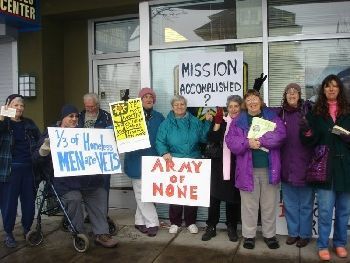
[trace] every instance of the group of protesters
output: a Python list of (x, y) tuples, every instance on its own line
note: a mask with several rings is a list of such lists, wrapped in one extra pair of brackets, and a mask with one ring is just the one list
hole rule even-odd
[[(222, 108), (218, 107), (215, 115), (208, 111), (205, 115), (205, 120), (201, 121), (188, 111), (186, 98), (176, 94), (171, 101), (171, 110), (165, 119), (154, 107), (157, 95), (152, 88), (144, 88), (139, 91), (149, 135), (151, 147), (126, 153), (124, 162), (125, 174), (131, 178), (137, 206), (135, 216), (135, 229), (153, 238), (157, 234), (160, 223), (154, 203), (141, 202), (141, 180), (148, 180), (142, 176), (141, 156), (160, 156), (167, 162), (172, 162), (172, 158), (211, 158), (211, 185), (207, 224), (202, 240), (207, 241), (216, 236), (216, 228), (220, 218), (220, 203), (225, 201), (227, 233), (230, 241), (238, 242), (237, 225), (241, 222), (244, 249), (254, 249), (259, 218), (261, 222), (263, 239), (269, 249), (276, 249), (280, 246), (276, 234), (276, 205), (281, 187), (288, 234), (286, 245), (307, 246), (312, 237), (313, 207), (316, 193), (318, 208), (318, 254), (321, 260), (330, 260), (329, 239), (334, 219), (333, 239), (332, 244), (337, 256), (343, 258), (347, 257), (347, 228), (350, 212), (350, 177), (346, 174), (350, 169), (350, 134), (331, 132), (335, 125), (350, 131), (350, 107), (346, 98), (343, 84), (336, 75), (329, 75), (323, 80), (315, 103), (303, 100), (300, 85), (292, 82), (285, 87), (281, 106), (272, 108), (265, 105), (259, 90), (263, 80), (263, 75), (257, 79), (260, 85), (246, 91), (242, 99), (238, 94), (229, 96), (226, 103), (227, 117)], [(33, 120), (23, 117), (24, 101), (22, 96), (13, 93), (6, 101), (6, 107), (16, 108), (16, 116), (11, 118), (0, 116), (0, 205), (6, 237), (5, 242), (6, 247), (16, 247), (16, 241), (12, 233), (15, 223), (18, 197), (20, 197), (22, 209), (22, 222), (24, 235), (28, 234), (34, 218), (35, 183), (34, 178), (37, 169), (42, 169), (44, 173), (53, 174), (49, 140), (47, 131), (41, 135)], [(54, 183), (66, 207), (73, 224), (79, 232), (84, 232), (84, 211), (81, 203), (83, 199), (96, 241), (104, 247), (115, 247), (118, 243), (108, 232), (108, 196), (110, 185), (110, 176), (90, 175), (88, 176), (54, 178)], [(60, 120), (55, 127), (107, 128), (112, 127), (111, 115), (100, 108), (97, 94), (89, 93), (84, 96), (85, 111), (79, 112), (72, 104), (62, 107)], [(197, 234), (197, 207), (169, 204), (170, 233), (175, 235), (184, 224), (190, 233)], [(317, 150), (326, 148), (326, 160), (322, 160), (326, 170), (326, 176), (323, 181), (313, 182), (308, 180), (310, 165), (314, 163)], [(273, 122), (275, 127), (258, 138), (247, 138), (255, 116)]]

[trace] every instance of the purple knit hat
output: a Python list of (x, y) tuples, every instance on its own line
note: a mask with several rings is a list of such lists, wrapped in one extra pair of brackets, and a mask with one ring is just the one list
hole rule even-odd
[(148, 87), (144, 87), (146, 88), (142, 88), (139, 92), (138, 97), (142, 98), (141, 99), (147, 94), (151, 94), (153, 98), (153, 102), (155, 105), (156, 101), (156, 95), (154, 91), (152, 91), (154, 90)]

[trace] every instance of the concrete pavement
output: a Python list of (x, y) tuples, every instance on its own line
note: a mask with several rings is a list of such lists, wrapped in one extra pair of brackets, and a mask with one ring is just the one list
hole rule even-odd
[[(257, 262), (262, 263), (283, 262), (319, 262), (314, 239), (307, 247), (300, 249), (295, 246), (289, 246), (285, 244), (286, 236), (278, 236), (281, 247), (276, 250), (268, 249), (261, 236), (257, 236), (256, 248), (252, 250), (243, 249), (241, 238), (238, 242), (229, 242), (225, 229), (219, 229), (216, 237), (206, 242), (200, 240), (205, 228), (200, 228), (200, 233), (196, 235), (190, 234), (185, 227), (176, 235), (168, 234), (168, 223), (163, 221), (161, 229), (156, 237), (149, 237), (139, 232), (134, 228), (133, 219), (134, 211), (127, 209), (111, 210), (109, 215), (121, 226), (116, 238), (120, 241), (117, 248), (108, 249), (95, 245), (92, 238), (90, 238), (90, 246), (87, 252), (83, 253), (76, 252), (73, 246), (71, 235), (60, 230), (61, 217), (54, 217), (44, 218), (43, 222), (44, 242), (37, 247), (28, 246), (24, 240), (19, 222), (14, 233), (19, 245), (16, 249), (7, 249), (2, 242), (0, 248), (0, 262), (13, 263), (33, 262), (37, 263), (44, 262), (117, 262), (121, 263), (138, 262), (172, 263), (179, 262), (201, 263), (210, 262)], [(331, 262), (350, 262), (350, 257), (346, 259), (339, 259), (333, 252)], [(0, 235), (1, 241), (5, 237), (2, 229)]]

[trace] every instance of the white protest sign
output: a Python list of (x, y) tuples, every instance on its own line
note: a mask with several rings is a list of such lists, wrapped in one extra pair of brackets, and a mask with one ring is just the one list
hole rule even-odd
[(179, 64), (179, 94), (185, 97), (188, 100), (187, 107), (206, 107), (225, 106), (226, 100), (229, 95), (239, 95), (243, 98), (243, 52), (221, 52), (215, 53), (195, 54), (182, 59)]
[(211, 160), (207, 159), (171, 158), (173, 162), (166, 162), (162, 157), (148, 156), (142, 156), (142, 191), (141, 198), (142, 202), (150, 202), (165, 203), (183, 205), (209, 207), (210, 199), (210, 182)]
[(7, 110), (5, 106), (1, 106), (1, 110), (0, 115), (5, 116), (12, 118), (14, 118), (16, 114), (16, 109), (12, 108), (7, 108)]
[(63, 128), (49, 127), (48, 129), (50, 140), (50, 145), (55, 177), (102, 174), (106, 174), (121, 173), (121, 164), (114, 136), (112, 129), (94, 129), (72, 128)]

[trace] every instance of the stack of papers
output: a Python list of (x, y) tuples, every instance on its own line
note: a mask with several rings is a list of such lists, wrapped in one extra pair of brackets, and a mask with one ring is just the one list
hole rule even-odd
[[(266, 133), (270, 131), (273, 131), (276, 127), (276, 123), (257, 117), (253, 117), (252, 122), (247, 138), (252, 139), (256, 139), (261, 137)], [(270, 151), (269, 150), (263, 147), (260, 147), (260, 149), (266, 152)]]
[(347, 130), (339, 126), (335, 125), (334, 127), (333, 125), (332, 132), (333, 133), (339, 135), (343, 134), (344, 135), (350, 135), (350, 131)]

